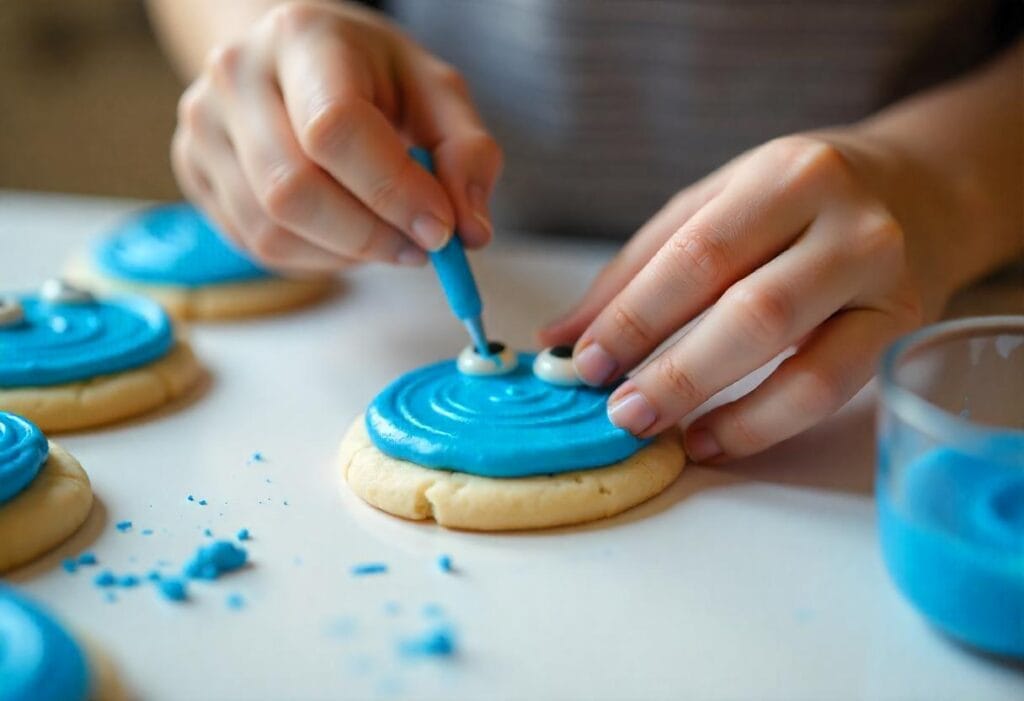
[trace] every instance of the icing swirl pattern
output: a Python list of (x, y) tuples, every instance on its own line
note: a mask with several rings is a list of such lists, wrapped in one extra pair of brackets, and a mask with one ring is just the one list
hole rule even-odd
[(48, 456), (48, 442), (39, 428), (27, 420), (14, 414), (0, 411), (0, 506), (16, 496), (28, 486), (40, 471)]
[(6, 701), (83, 701), (88, 697), (90, 682), (87, 663), (83, 651), (67, 632), (42, 609), (7, 586), (0, 583), (0, 698)]
[(142, 297), (123, 297), (83, 303), (63, 304), (46, 302), (34, 295), (19, 296), (25, 317), (19, 324), (0, 328), (0, 387), (24, 387), (62, 384), (135, 368), (166, 356), (173, 344), (172, 325), (160, 306)]
[(366, 414), (366, 425), (373, 443), (385, 454), (432, 468), (449, 469), (489, 477), (513, 477), (564, 472), (603, 466), (625, 459), (647, 443), (610, 423), (606, 411), (607, 398), (613, 388), (567, 387), (544, 382), (532, 373), (533, 354), (519, 354), (519, 367), (511, 373), (492, 376), (468, 376), (459, 372), (454, 361), (444, 361), (409, 372), (384, 389), (372, 402)]
[(186, 203), (176, 203), (152, 208), (134, 216), (97, 243), (92, 250), (93, 262), (101, 272), (112, 277), (146, 283), (171, 284), (191, 287), (268, 278), (270, 274), (228, 244), (215, 230), (212, 225), (197, 209)]

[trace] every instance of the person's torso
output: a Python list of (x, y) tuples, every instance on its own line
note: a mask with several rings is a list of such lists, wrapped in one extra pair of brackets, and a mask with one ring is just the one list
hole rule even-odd
[(998, 42), (1000, 0), (429, 0), (387, 0), (384, 7), (428, 48), (465, 73), (484, 116), (506, 151), (506, 167), (495, 206), (500, 224), (519, 228), (623, 236), (632, 232), (672, 194), (744, 150), (779, 135), (857, 120), (906, 94), (964, 71), (992, 53)]

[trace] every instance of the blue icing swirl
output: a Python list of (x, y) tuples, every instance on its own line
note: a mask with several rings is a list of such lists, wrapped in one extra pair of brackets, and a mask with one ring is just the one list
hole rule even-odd
[(385, 454), (432, 468), (449, 469), (489, 477), (511, 477), (558, 473), (607, 465), (625, 459), (647, 443), (614, 426), (607, 418), (606, 403), (610, 388), (573, 387), (555, 386), (536, 377), (532, 371), (533, 354), (522, 353), (516, 371), (498, 376), (470, 376), (459, 373), (455, 361), (449, 360), (419, 368), (400, 377), (381, 392), (372, 402), (366, 414), (366, 425), (372, 441)]
[(228, 244), (199, 211), (187, 203), (176, 203), (152, 208), (134, 216), (97, 243), (92, 250), (94, 263), (101, 272), (112, 277), (146, 283), (172, 284), (190, 287), (267, 278), (271, 275)]
[(6, 585), (0, 584), (0, 698), (4, 701), (75, 701), (87, 699), (90, 683), (88, 667), (84, 652), (72, 638), (47, 612)]
[(50, 303), (32, 295), (23, 295), (19, 299), (24, 311), (24, 320), (19, 324), (0, 328), (0, 387), (46, 386), (88, 379), (100, 375), (118, 372), (141, 366), (165, 356), (173, 345), (172, 325), (160, 306), (142, 297), (123, 297), (83, 303)]
[(37, 426), (22, 417), (9, 413), (0, 411), (0, 506), (17, 495), (29, 485), (40, 471), (48, 456), (48, 443), (46, 438)]

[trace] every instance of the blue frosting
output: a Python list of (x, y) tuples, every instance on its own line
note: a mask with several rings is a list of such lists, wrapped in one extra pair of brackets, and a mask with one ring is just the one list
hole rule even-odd
[(137, 214), (96, 244), (93, 249), (93, 262), (100, 271), (112, 277), (146, 283), (171, 284), (192, 287), (265, 278), (271, 275), (226, 242), (200, 212), (186, 202), (155, 207)]
[(996, 653), (1024, 658), (1024, 475), (1019, 462), (1003, 461), (1009, 454), (984, 459), (940, 447), (924, 454), (904, 469), (901, 481), (891, 486), (884, 482), (879, 485), (878, 504), (883, 555), (891, 574), (905, 595), (941, 630), (971, 644)]
[(74, 701), (87, 699), (90, 682), (87, 663), (83, 651), (64, 629), (41, 608), (18, 594), (10, 588), (0, 583), (0, 698), (4, 701)]
[(9, 413), (0, 411), (0, 505), (15, 497), (31, 483), (42, 468), (48, 457), (48, 441), (37, 426), (22, 417)]
[(185, 566), (183, 573), (186, 577), (194, 579), (215, 580), (225, 573), (241, 568), (247, 562), (247, 551), (235, 545), (229, 541), (218, 541), (206, 546), (200, 547), (190, 561)]
[(0, 329), (0, 387), (46, 386), (84, 380), (141, 366), (165, 356), (174, 344), (172, 326), (165, 312), (155, 303), (141, 297), (122, 297), (82, 303), (49, 303), (34, 295), (19, 296), (25, 317), (21, 323)]
[(373, 400), (366, 414), (366, 426), (373, 443), (385, 454), (432, 468), (448, 469), (490, 477), (512, 477), (563, 472), (609, 465), (630, 456), (646, 443), (609, 422), (605, 404), (612, 388), (571, 387), (557, 386), (537, 378), (532, 372), (533, 354), (520, 354), (518, 368), (509, 374), (493, 376), (471, 376), (460, 373), (451, 359), (409, 372), (388, 386)]

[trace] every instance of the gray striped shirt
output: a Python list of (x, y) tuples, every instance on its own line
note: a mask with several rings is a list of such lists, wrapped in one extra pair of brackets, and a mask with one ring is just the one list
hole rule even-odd
[(1000, 0), (391, 0), (384, 5), (421, 43), (462, 70), (486, 119), (506, 150), (506, 169), (497, 195), (496, 214), (501, 225), (530, 229), (626, 237), (676, 191), (746, 149), (779, 135), (860, 119), (903, 95), (960, 73), (993, 53), (1015, 19)]

